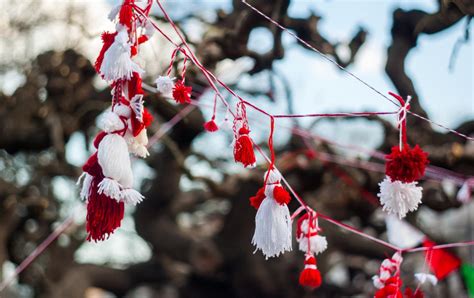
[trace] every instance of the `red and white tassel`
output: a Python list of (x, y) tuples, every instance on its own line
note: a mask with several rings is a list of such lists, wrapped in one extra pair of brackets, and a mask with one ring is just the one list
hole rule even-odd
[(131, 44), (129, 41), (129, 36), (126, 27), (117, 24), (117, 33), (113, 42), (105, 52), (100, 67), (100, 73), (105, 80), (110, 81), (115, 81), (121, 79), (125, 79), (130, 80), (134, 72), (143, 73), (143, 71), (140, 66), (133, 61), (131, 57)]
[(384, 211), (396, 215), (400, 218), (405, 217), (407, 213), (416, 210), (421, 202), (422, 196), (422, 187), (417, 186), (418, 181), (424, 174), (426, 166), (428, 162), (427, 154), (417, 145), (412, 148), (407, 144), (406, 129), (406, 115), (409, 108), (410, 96), (406, 103), (400, 96), (390, 93), (393, 96), (400, 102), (401, 106), (398, 116), (398, 124), (400, 132), (400, 142), (399, 146), (393, 146), (390, 154), (386, 156), (386, 177), (380, 184), (380, 191), (378, 195)]
[(236, 110), (237, 114), (234, 120), (233, 126), (234, 136), (234, 158), (235, 162), (240, 162), (246, 167), (254, 167), (256, 163), (255, 153), (253, 147), (253, 142), (249, 135), (250, 131), (248, 124), (246, 113), (245, 104), (239, 103)]
[(288, 193), (284, 194), (286, 192), (280, 184), (281, 176), (274, 168), (264, 175), (267, 179), (264, 192), (265, 197), (258, 208), (255, 221), (256, 225), (254, 235), (251, 243), (256, 246), (256, 251), (260, 249), (267, 259), (271, 257), (277, 257), (286, 251), (292, 251), (292, 245), (291, 237), (292, 231), (292, 225), (290, 214), (287, 205), (291, 199)]
[(296, 239), (299, 245), (300, 250), (306, 253), (320, 254), (326, 250), (328, 245), (326, 237), (319, 235), (320, 231), (316, 214), (312, 214), (306, 213), (298, 219), (297, 228), (297, 235)]
[(300, 285), (304, 287), (307, 287), (313, 289), (320, 287), (322, 280), (320, 271), (317, 268), (316, 258), (311, 254), (307, 255), (306, 256), (304, 268), (300, 274), (299, 281)]
[(402, 282), (400, 276), (400, 269), (401, 263), (403, 259), (400, 253), (396, 252), (392, 257), (383, 261), (380, 267), (379, 275), (376, 275), (372, 278), (374, 286), (378, 289), (374, 297), (379, 298), (385, 298), (389, 297), (398, 298), (402, 298), (402, 289), (401, 291)]

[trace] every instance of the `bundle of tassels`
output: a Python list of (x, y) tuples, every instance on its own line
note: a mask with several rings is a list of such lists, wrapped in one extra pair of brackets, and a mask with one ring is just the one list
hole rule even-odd
[(384, 260), (380, 266), (379, 275), (376, 275), (372, 278), (374, 286), (378, 289), (374, 297), (377, 298), (385, 298), (389, 297), (398, 298), (403, 298), (402, 285), (402, 281), (400, 275), (400, 269), (401, 263), (403, 259), (400, 253), (396, 252), (392, 257)]
[(137, 46), (150, 38), (153, 31), (147, 19), (138, 17), (135, 13), (135, 9), (140, 9), (147, 15), (151, 6), (151, 1), (148, 1), (146, 7), (141, 8), (136, 5), (134, 0), (125, 0), (123, 4), (113, 9), (109, 15), (110, 20), (118, 20), (115, 33), (106, 33), (102, 35), (103, 47), (95, 64), (96, 71), (106, 80), (111, 82), (112, 92), (112, 103), (111, 110), (104, 113), (101, 117), (99, 127), (102, 131), (97, 135), (94, 141), (95, 152), (88, 160), (83, 167), (84, 172), (79, 179), (78, 184), (82, 181), (81, 198), (86, 200), (87, 208), (86, 229), (88, 233), (87, 240), (92, 241), (101, 241), (107, 239), (120, 225), (124, 215), (124, 204), (135, 205), (143, 200), (143, 196), (139, 192), (132, 188), (134, 179), (131, 167), (130, 153), (143, 158), (148, 155), (147, 146), (148, 140), (145, 128), (151, 124), (152, 116), (143, 105), (143, 99), (144, 93), (142, 89), (141, 69), (131, 58), (137, 54)]
[(256, 251), (260, 249), (267, 259), (271, 257), (277, 257), (286, 251), (292, 251), (292, 222), (287, 204), (291, 201), (291, 197), (287, 191), (282, 187), (281, 182), (282, 178), (280, 174), (275, 168), (271, 167), (265, 174), (265, 187), (257, 194), (256, 199), (251, 199), (251, 204), (258, 209), (255, 220), (255, 232), (251, 243), (256, 246)]
[(423, 177), (428, 161), (428, 155), (417, 145), (412, 148), (407, 144), (406, 127), (406, 119), (407, 113), (410, 107), (409, 103), (411, 98), (406, 101), (398, 95), (391, 93), (389, 94), (393, 96), (400, 102), (401, 107), (398, 113), (398, 127), (400, 131), (400, 138), (398, 146), (393, 146), (390, 154), (386, 156), (386, 177), (380, 184), (380, 191), (378, 195), (384, 211), (395, 214), (400, 218), (405, 217), (407, 213), (416, 210), (421, 202), (422, 196), (422, 187), (416, 185), (418, 180)]
[(250, 137), (250, 129), (248, 123), (246, 112), (245, 103), (239, 102), (236, 109), (236, 115), (234, 119), (233, 127), (234, 137), (234, 158), (235, 162), (241, 163), (246, 167), (254, 167), (256, 162), (252, 139)]

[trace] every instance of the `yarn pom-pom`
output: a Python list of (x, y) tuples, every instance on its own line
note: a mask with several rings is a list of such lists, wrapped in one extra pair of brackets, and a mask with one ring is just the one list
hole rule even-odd
[(411, 149), (409, 145), (405, 144), (402, 150), (400, 150), (399, 146), (393, 146), (390, 154), (386, 156), (386, 175), (390, 177), (393, 180), (401, 181), (407, 183), (418, 180), (424, 175), (426, 166), (429, 163), (428, 158), (428, 154), (417, 145)]
[(186, 103), (191, 103), (190, 99), (192, 88), (192, 87), (185, 86), (182, 82), (177, 82), (174, 86), (172, 93), (173, 97), (177, 103), (183, 104)]
[(214, 120), (209, 120), (211, 121), (205, 122), (203, 126), (206, 131), (210, 132), (214, 132), (218, 130), (219, 129), (217, 125)]
[[(325, 236), (315, 235), (309, 237), (310, 245), (310, 251), (315, 254), (319, 254), (323, 252), (327, 249), (328, 244), (327, 240)], [(298, 238), (297, 240), (299, 244), (299, 247), (300, 251), (307, 252), (308, 250), (308, 237), (303, 236), (305, 237)]]
[(309, 256), (305, 261), (305, 265), (303, 270), (300, 275), (299, 280), (300, 285), (306, 287), (308, 287), (312, 289), (318, 288), (321, 284), (322, 280), (321, 275), (319, 271), (316, 266), (316, 260), (313, 256)]
[(256, 195), (249, 198), (250, 204), (252, 206), (256, 209), (258, 210), (262, 202), (265, 198), (265, 187), (261, 187), (257, 192)]
[(396, 214), (400, 219), (406, 216), (407, 213), (416, 210), (421, 202), (422, 196), (422, 187), (417, 186), (417, 182), (406, 183), (391, 180), (390, 177), (386, 177), (383, 181), (379, 183), (380, 189), (378, 196), (383, 207), (383, 210), (389, 213)]
[(168, 76), (159, 76), (155, 81), (156, 86), (158, 93), (159, 91), (162, 95), (171, 97), (171, 95), (173, 91), (174, 85), (173, 79), (172, 79)]
[(291, 201), (291, 197), (289, 193), (281, 186), (275, 186), (273, 190), (273, 196), (276, 202), (278, 202), (280, 205), (287, 204)]

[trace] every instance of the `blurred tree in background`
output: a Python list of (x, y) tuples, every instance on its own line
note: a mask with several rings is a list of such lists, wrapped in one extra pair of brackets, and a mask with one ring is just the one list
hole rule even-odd
[[(230, 154), (226, 158), (203, 154), (195, 145), (212, 147), (213, 135), (202, 142), (203, 111), (196, 108), (150, 149), (151, 156), (134, 168), (141, 181), (140, 189), (147, 199), (127, 215), (122, 228), (108, 240), (111, 244), (84, 244), (85, 233), (83, 223), (78, 221), (19, 276), (18, 283), (0, 295), (8, 297), (105, 297), (107, 292), (120, 297), (368, 297), (374, 293), (371, 278), (377, 272), (380, 261), (393, 251), (320, 220), (330, 247), (317, 261), (325, 281), (320, 289), (311, 293), (299, 287), (297, 280), (302, 264), (302, 255), (298, 250), (267, 262), (260, 254), (254, 254), (250, 241), (253, 232), (255, 211), (247, 202), (261, 185), (265, 163), (251, 171), (243, 171), (232, 165)], [(107, 26), (107, 4), (83, 1), (46, 1), (32, 0), (12, 1), (2, 0), (0, 15), (0, 87), (0, 262), (6, 272), (19, 263), (81, 204), (74, 183), (80, 173), (80, 159), (84, 160), (92, 137), (97, 131), (94, 119), (109, 105), (110, 91), (97, 77), (90, 61), (99, 52), (99, 32)], [(230, 63), (232, 87), (249, 96), (262, 97), (261, 101), (277, 105), (285, 97), (289, 113), (293, 110), (292, 90), (272, 65), (286, 56), (281, 32), (243, 5), (239, 0), (233, 0), (231, 9), (181, 14), (177, 22), (183, 29), (204, 65), (211, 71), (222, 72), (223, 65)], [(277, 165), (294, 188), (315, 209), (377, 237), (386, 240), (386, 228), (380, 208), (364, 198), (376, 193), (382, 174), (308, 158), (305, 154), (307, 146), (300, 136), (294, 135), (278, 142)], [(416, 47), (419, 36), (436, 34), (474, 15), (474, 4), (468, 0), (439, 1), (439, 10), (435, 13), (413, 10), (394, 9), (392, 29), (385, 70), (400, 95), (413, 95), (412, 111), (427, 116), (418, 99), (418, 93), (404, 67), (407, 55)], [(408, 216), (407, 220), (439, 244), (470, 239), (472, 204), (463, 207), (456, 199), (456, 191), (439, 182), (424, 181), (424, 208)], [(345, 66), (352, 66), (369, 33), (361, 27), (343, 44), (347, 55), (341, 55), (337, 48), (342, 46), (320, 32), (318, 25), (321, 19), (315, 12), (303, 19), (288, 15), (290, 0), (248, 1)], [(408, 120), (408, 136), (430, 153), (431, 163), (467, 175), (474, 175), (474, 145), (453, 135), (437, 132), (427, 123), (411, 116)], [(155, 132), (183, 108), (150, 93), (147, 102), (157, 120), (149, 133)], [(465, 297), (466, 290), (458, 272), (434, 288), (427, 289), (427, 297)], [(141, 59), (150, 71), (147, 82), (153, 82), (153, 72), (163, 72), (169, 62), (169, 54), (156, 55), (156, 49), (146, 48)], [(273, 43), (270, 51), (262, 53), (251, 50), (248, 46), (251, 31), (267, 27)], [(397, 142), (398, 132), (392, 123), (374, 116), (368, 120), (383, 127), (384, 141), (377, 149), (386, 152)], [(406, 255), (403, 272), (405, 283), (416, 287), (412, 274), (423, 269), (423, 253)], [(187, 78), (197, 100), (209, 96), (205, 78), (191, 65)], [(269, 81), (267, 90), (239, 88), (238, 82), (243, 75)], [(316, 152), (336, 152), (330, 144), (320, 140), (314, 143)], [(474, 134), (474, 121), (467, 121), (455, 129), (468, 135)], [(171, 46), (156, 36), (152, 41), (162, 53), (170, 53)], [(467, 261), (469, 249), (453, 250)], [(251, 67), (244, 67), (239, 61), (244, 57), (250, 58)], [(169, 4), (172, 11), (179, 11), (180, 1)], [(168, 28), (159, 14), (153, 17)], [(79, 209), (77, 218), (84, 218), (84, 209)], [(450, 233), (448, 227), (454, 225), (457, 232)], [(289, 209), (298, 208), (294, 201)], [(267, 133), (262, 130), (262, 143)], [(224, 141), (230, 143), (230, 133)]]

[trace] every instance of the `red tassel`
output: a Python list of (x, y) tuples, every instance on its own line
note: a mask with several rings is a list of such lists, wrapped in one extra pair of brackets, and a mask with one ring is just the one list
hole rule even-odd
[(172, 95), (176, 102), (182, 104), (191, 102), (190, 99), (192, 88), (192, 87), (185, 86), (182, 82), (178, 81), (174, 86)]
[(255, 165), (256, 160), (253, 148), (253, 144), (251, 139), (248, 135), (250, 131), (244, 127), (239, 130), (239, 136), (235, 143), (234, 152), (234, 160), (237, 162), (241, 162), (245, 167)]
[(406, 183), (408, 183), (419, 180), (424, 175), (426, 166), (429, 163), (428, 158), (428, 154), (421, 149), (417, 144), (413, 149), (406, 143), (401, 151), (400, 150), (399, 146), (393, 146), (390, 154), (386, 156), (386, 175), (390, 177), (393, 180), (400, 181)]
[(306, 258), (305, 262), (305, 266), (299, 277), (299, 282), (301, 286), (308, 287), (312, 289), (318, 288), (321, 284), (322, 280), (321, 279), (321, 275), (319, 271), (316, 266), (316, 260), (314, 256), (311, 256)]
[(252, 206), (256, 209), (258, 210), (262, 202), (265, 198), (265, 187), (261, 187), (258, 191), (255, 196), (249, 198), (250, 204)]
[[(86, 162), (83, 167), (83, 171), (94, 177), (91, 184), (91, 190), (88, 198), (87, 199), (87, 206), (86, 229), (88, 233), (87, 240), (90, 241), (101, 241), (106, 239), (113, 233), (115, 229), (119, 227), (124, 216), (124, 202), (119, 202), (103, 194), (98, 194), (98, 185), (104, 177), (100, 166), (98, 162), (97, 151)], [(100, 133), (96, 138), (99, 144), (103, 137)]]
[(210, 132), (214, 132), (218, 130), (219, 129), (217, 125), (214, 120), (209, 120), (211, 121), (205, 122), (203, 126), (206, 131)]
[(125, 0), (120, 10), (119, 17), (119, 23), (131, 29), (132, 25), (133, 10), (132, 7), (131, 2), (134, 0)]
[[(461, 262), (459, 258), (448, 251), (444, 249), (425, 250), (425, 257), (426, 261), (429, 265), (431, 270), (437, 278), (438, 280), (442, 280), (448, 276), (451, 273), (459, 268), (461, 264)], [(423, 246), (428, 248), (432, 247), (437, 244), (428, 239), (424, 239)]]
[(401, 289), (402, 283), (401, 279), (399, 275), (398, 275), (390, 277), (385, 283), (385, 286), (376, 292), (374, 297), (377, 298), (403, 298), (403, 293)]
[(102, 48), (95, 62), (94, 66), (96, 70), (96, 72), (100, 74), (100, 71), (101, 65), (103, 61), (106, 50), (107, 51), (114, 41), (117, 34), (117, 32), (113, 33), (105, 32), (103, 32), (101, 36), (101, 37), (103, 44)]
[(277, 202), (281, 205), (287, 204), (291, 201), (291, 197), (289, 193), (281, 186), (275, 186), (273, 192), (273, 196), (276, 202)]
[(86, 229), (88, 234), (87, 239), (89, 241), (102, 241), (106, 239), (119, 227), (124, 216), (124, 202), (119, 202), (103, 194), (98, 194), (98, 184), (100, 180), (95, 176), (91, 185), (91, 191), (87, 201), (87, 206)]

